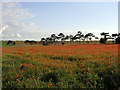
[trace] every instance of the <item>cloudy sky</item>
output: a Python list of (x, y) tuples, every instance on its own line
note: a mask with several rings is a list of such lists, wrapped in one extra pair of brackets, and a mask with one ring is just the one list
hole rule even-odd
[(15, 2), (7, 3), (3, 2), (5, 3), (0, 3), (0, 6), (2, 6), (2, 10), (0, 10), (0, 13), (2, 13), (2, 25), (0, 25), (0, 35), (4, 41), (5, 40), (11, 39), (14, 40), (24, 40), (29, 39), (36, 40), (40, 40), (41, 37), (45, 37), (49, 36), (54, 33), (57, 34), (61, 33), (62, 32), (68, 35), (71, 34), (75, 35), (78, 32), (76, 31), (80, 31), (84, 33), (82, 34), (91, 33), (92, 33), (99, 37), (101, 32), (109, 32), (110, 34), (114, 33), (118, 33), (118, 3), (116, 2), (21, 2), (13, 3)]

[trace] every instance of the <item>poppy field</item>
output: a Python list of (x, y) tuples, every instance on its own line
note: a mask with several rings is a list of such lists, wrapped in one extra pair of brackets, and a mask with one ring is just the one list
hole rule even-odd
[(27, 45), (19, 46), (1, 47), (2, 49), (2, 78), (1, 76), (2, 82), (2, 87), (5, 88), (119, 88), (120, 86), (120, 58), (120, 54), (119, 47), (120, 45), (116, 44), (101, 44), (97, 45), (50, 45), (46, 46), (38, 45)]

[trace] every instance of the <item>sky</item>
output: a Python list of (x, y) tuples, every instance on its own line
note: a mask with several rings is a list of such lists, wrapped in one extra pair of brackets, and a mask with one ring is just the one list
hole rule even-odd
[(83, 34), (92, 33), (99, 37), (101, 32), (109, 32), (111, 36), (112, 33), (118, 33), (118, 3), (116, 2), (18, 2), (16, 3), (12, 2), (10, 3), (4, 3), (0, 4), (1, 6), (2, 4), (2, 22), (1, 29), (0, 33), (3, 40), (11, 40), (9, 39), (16, 40), (24, 40), (29, 39), (36, 40), (40, 40), (40, 38), (44, 37), (48, 37), (52, 34), (56, 34), (57, 35), (62, 32), (63, 33), (66, 35), (70, 35), (70, 34), (74, 35), (79, 31), (81, 31)]

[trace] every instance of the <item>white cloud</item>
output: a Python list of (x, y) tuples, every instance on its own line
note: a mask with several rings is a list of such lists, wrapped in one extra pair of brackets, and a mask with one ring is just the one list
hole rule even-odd
[(40, 40), (41, 37), (44, 37), (48, 35), (47, 33), (42, 33), (43, 29), (40, 28), (34, 25), (36, 24), (32, 22), (25, 23), (21, 22), (14, 21), (12, 22), (7, 22), (7, 25), (11, 28), (7, 28), (2, 32), (3, 36), (3, 39), (14, 39), (18, 40), (16, 39), (24, 40), (30, 38), (28, 39), (33, 39)]
[(0, 35), (2, 35), (2, 32), (8, 28), (10, 27), (7, 25), (6, 25), (0, 28)]
[(27, 11), (28, 10), (20, 7), (21, 5), (18, 3), (2, 3), (2, 9), (3, 13), (2, 11), (3, 19), (4, 23), (5, 22), (9, 20), (13, 20), (11, 21), (16, 20), (20, 20), (27, 19), (34, 16), (33, 14)]
[[(0, 25), (0, 37), (2, 37), (2, 39), (8, 39), (6, 40), (10, 39), (19, 40), (17, 39), (24, 40), (28, 38), (31, 39), (39, 39), (39, 41), (42, 36), (43, 38), (43, 35), (47, 35), (47, 33), (41, 33), (43, 29), (42, 29), (35, 24), (34, 22), (30, 21), (29, 20), (29, 19), (34, 17), (34, 14), (33, 13), (28, 11), (29, 10), (21, 7), (23, 6), (19, 3), (16, 3), (9, 2), (5, 3), (0, 3), (0, 7), (2, 6), (2, 8), (0, 8), (0, 12), (2, 16), (0, 16), (1, 17), (3, 18), (0, 20), (2, 23), (2, 25)], [(23, 21), (28, 21), (26, 22)]]
[(21, 38), (22, 37), (19, 33), (15, 35), (17, 35), (17, 37)]

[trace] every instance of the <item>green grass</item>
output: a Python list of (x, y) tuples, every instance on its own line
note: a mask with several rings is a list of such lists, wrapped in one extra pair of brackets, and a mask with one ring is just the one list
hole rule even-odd
[[(65, 58), (64, 55), (54, 55), (52, 52), (55, 52), (56, 49), (51, 51), (51, 52), (44, 47), (43, 46), (41, 50), (38, 50), (34, 48), (37, 52), (42, 52), (43, 48), (45, 52), (49, 52), (47, 53), (41, 53), (43, 54), (38, 53), (34, 53), (28, 52), (32, 50), (33, 50), (32, 47), (38, 46), (42, 47), (39, 44), (37, 45), (28, 45), (22, 42), (16, 42), (16, 44), (17, 45), (13, 46), (6, 45), (6, 42), (2, 42), (2, 47), (6, 49), (9, 47), (10, 50), (7, 51), (14, 50), (14, 49), (15, 48), (13, 47), (18, 47), (19, 48), (15, 50), (21, 50), (21, 47), (30, 47), (25, 51), (20, 52), (18, 51), (12, 51), (8, 54), (4, 54), (2, 57), (2, 87), (5, 88), (103, 88), (112, 89), (118, 87), (120, 87), (120, 63), (116, 62), (112, 63), (112, 64), (108, 62), (110, 61), (104, 60), (99, 60), (99, 59), (105, 58), (104, 59), (110, 58), (109, 59), (114, 61), (118, 58), (115, 57), (107, 51), (105, 51), (102, 55), (96, 56), (97, 58), (99, 61), (97, 62), (96, 58), (95, 59), (93, 58), (92, 60), (92, 56), (90, 52), (88, 56), (88, 54), (83, 57), (81, 52), (76, 55), (67, 55)], [(61, 49), (60, 53), (65, 53), (69, 51), (66, 51)], [(84, 51), (84, 48), (80, 50)], [(78, 51), (76, 50), (78, 49), (74, 50), (72, 51)]]
[[(32, 56), (28, 54), (24, 55), (24, 57), (7, 54), (8, 55), (3, 55), (3, 57), (2, 64), (3, 62), (2, 69), (3, 73), (2, 74), (4, 79), (3, 80), (3, 88), (102, 88), (107, 87), (105, 88), (112, 87), (110, 88), (119, 86), (120, 78), (120, 73), (119, 75), (120, 69), (113, 66), (112, 66), (106, 70), (104, 70), (105, 67), (109, 67), (110, 66), (105, 64), (101, 65), (98, 63), (89, 61), (84, 64), (84, 66), (77, 64), (82, 62), (78, 61), (74, 61), (74, 63), (76, 63), (76, 65), (72, 65), (72, 67), (66, 66), (62, 67), (51, 65), (46, 66), (46, 64), (46, 62), (42, 62), (29, 59), (28, 57), (33, 57), (33, 56)], [(47, 59), (52, 60), (49, 62), (47, 62), (47, 63), (52, 64), (54, 63), (51, 62), (54, 59), (50, 57), (44, 57), (43, 55), (39, 55), (39, 61), (40, 60)], [(53, 61), (57, 62), (61, 61), (63, 62), (67, 60), (63, 59), (63, 61), (62, 58), (57, 58)], [(36, 57), (34, 54), (34, 59), (35, 58), (38, 58), (37, 54)], [(72, 62), (73, 61), (68, 61), (67, 65), (68, 64)], [(51, 83), (54, 86), (50, 86)], [(73, 67), (75, 69), (70, 69)], [(68, 70), (69, 69), (71, 70)]]

